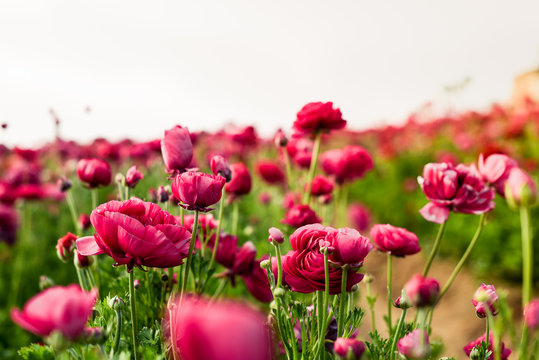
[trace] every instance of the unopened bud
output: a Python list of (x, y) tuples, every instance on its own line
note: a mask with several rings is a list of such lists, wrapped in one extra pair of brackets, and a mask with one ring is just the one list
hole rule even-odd
[(79, 224), (79, 225), (83, 231), (87, 230), (90, 226), (91, 224), (91, 220), (89, 215), (87, 214), (81, 213), (78, 220)]
[(41, 291), (42, 291), (55, 285), (54, 281), (50, 278), (44, 275), (42, 275), (40, 276), (39, 287)]
[(274, 242), (280, 244), (282, 244), (284, 241), (284, 235), (278, 228), (272, 227), (268, 229), (269, 235), (268, 239), (270, 242)]
[(135, 290), (139, 289), (141, 286), (141, 284), (139, 280), (137, 279), (135, 279), (134, 282), (134, 286)]
[(158, 190), (157, 191), (157, 201), (161, 203), (166, 203), (169, 199), (169, 192), (163, 186), (159, 186)]
[(285, 291), (284, 289), (279, 287), (274, 290), (274, 296), (277, 297), (283, 297), (285, 295)]
[(263, 269), (269, 269), (271, 266), (271, 261), (269, 259), (265, 259), (260, 262), (260, 267)]
[(120, 310), (124, 309), (125, 305), (125, 304), (124, 300), (117, 296), (114, 296), (108, 300), (108, 305), (111, 309), (116, 310)]
[(288, 144), (288, 140), (286, 136), (282, 130), (280, 129), (279, 129), (276, 134), (274, 140), (275, 145), (278, 147), (283, 147), (287, 145)]
[(58, 257), (61, 261), (65, 262), (69, 261), (72, 255), (73, 250), (75, 247), (75, 241), (77, 240), (77, 236), (69, 232), (66, 235), (58, 239), (56, 247)]
[(136, 166), (134, 165), (130, 167), (126, 173), (125, 179), (125, 183), (128, 187), (133, 188), (138, 184), (138, 182), (144, 178), (144, 174), (141, 171), (137, 170)]
[(74, 257), (74, 263), (76, 267), (80, 269), (90, 267), (93, 263), (93, 258), (88, 256), (82, 255), (75, 248), (74, 252), (75, 256)]
[(72, 186), (72, 184), (67, 178), (63, 177), (59, 179), (58, 178), (57, 185), (58, 187), (61, 192), (65, 192), (71, 188)]
[(123, 174), (119, 173), (117, 173), (115, 177), (115, 183), (124, 186), (125, 184), (125, 178)]

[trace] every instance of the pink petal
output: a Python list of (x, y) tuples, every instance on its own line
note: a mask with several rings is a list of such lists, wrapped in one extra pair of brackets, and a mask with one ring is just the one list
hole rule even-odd
[(88, 237), (83, 237), (76, 240), (76, 245), (77, 249), (81, 255), (88, 256), (94, 255), (103, 254), (104, 252), (98, 245), (94, 237), (95, 236), (86, 236)]
[(446, 222), (449, 216), (449, 208), (436, 205), (435, 203), (429, 202), (419, 211), (422, 216), (428, 221), (440, 224)]

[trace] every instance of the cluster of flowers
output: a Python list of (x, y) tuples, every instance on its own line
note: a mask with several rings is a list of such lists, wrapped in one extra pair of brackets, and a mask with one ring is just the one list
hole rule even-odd
[[(298, 112), (290, 142), (283, 132), (278, 132), (274, 141), (282, 161), (263, 159), (256, 162), (256, 173), (267, 183), (282, 188), (286, 213), (281, 222), (295, 229), (289, 237), (290, 251), (283, 254), (280, 248), (288, 245), (282, 232), (275, 227), (269, 228), (269, 241), (276, 253), (257, 258), (256, 245), (251, 240), (239, 245), (238, 228), (239, 206), (243, 197), (251, 192), (254, 183), (244, 157), (245, 149), (257, 145), (253, 128), (229, 130), (228, 137), (235, 146), (216, 155), (214, 143), (207, 152), (210, 174), (199, 170), (192, 144), (198, 140), (185, 127), (177, 126), (165, 132), (158, 145), (154, 142), (139, 144), (142, 152), (152, 150), (150, 157), (160, 151), (170, 183), (155, 190), (152, 202), (132, 197), (131, 192), (145, 176), (135, 165), (116, 177), (119, 199), (95, 205), (89, 217), (78, 218), (71, 195), (69, 179), (59, 179), (59, 195), (67, 197), (77, 235), (69, 233), (58, 240), (56, 250), (63, 261), (73, 258), (80, 285), (50, 287), (29, 300), (22, 310), (12, 309), (11, 317), (18, 325), (42, 337), (58, 351), (65, 350), (77, 343), (101, 342), (114, 337), (109, 343), (111, 356), (118, 355), (121, 345), (122, 316), (117, 316), (115, 335), (101, 328), (86, 327), (98, 297), (100, 267), (91, 259), (103, 254), (113, 259), (115, 266), (125, 266), (128, 275), (130, 316), (132, 338), (126, 341), (135, 360), (141, 351), (136, 287), (141, 284), (134, 274), (140, 270), (162, 274), (166, 281), (163, 289), (161, 325), (167, 356), (176, 359), (325, 359), (396, 358), (398, 354), (409, 359), (428, 359), (432, 354), (430, 343), (432, 313), (459, 273), (485, 225), (484, 216), (495, 207), (495, 192), (505, 197), (511, 206), (519, 210), (529, 228), (529, 208), (537, 202), (537, 188), (531, 177), (510, 156), (499, 154), (479, 158), (478, 166), (444, 162), (427, 164), (418, 180), (428, 202), (419, 212), (426, 220), (442, 225), (422, 274), (416, 274), (406, 283), (400, 297), (393, 301), (391, 290), (393, 257), (405, 257), (421, 252), (418, 236), (406, 229), (388, 224), (376, 224), (370, 228), (370, 239), (360, 234), (369, 228), (368, 216), (360, 205), (350, 207), (356, 229), (341, 226), (348, 185), (364, 176), (374, 165), (372, 155), (361, 146), (355, 145), (320, 153), (322, 137), (347, 125), (340, 111), (330, 103), (308, 103)], [(363, 313), (357, 306), (357, 286), (365, 277), (361, 269), (368, 255), (374, 249), (387, 254), (388, 286), (387, 340), (379, 340), (381, 329), (373, 328), (370, 339), (360, 339), (358, 333)], [(478, 231), (444, 287), (428, 275), (451, 212), (481, 215)], [(472, 298), (478, 316), (486, 319), (486, 334), (465, 347), (464, 352), (472, 358), (507, 359), (511, 352), (501, 340), (501, 335), (492, 325), (497, 314), (498, 296), (493, 286), (483, 284)], [(539, 323), (539, 299), (532, 300), (531, 239), (528, 229), (523, 229), (523, 297), (525, 329), (522, 333), (521, 355), (526, 357), (531, 337)], [(97, 158), (81, 158), (76, 167), (78, 178), (97, 196), (96, 188), (112, 183), (112, 171), (108, 162)], [(269, 303), (268, 315), (244, 303), (221, 299), (226, 285), (236, 286), (239, 277), (252, 296), (262, 303)], [(123, 301), (113, 298), (108, 304), (120, 315)], [(416, 307), (416, 319), (406, 326), (407, 311)], [(399, 322), (392, 322), (392, 307), (402, 309)], [(294, 174), (291, 164), (309, 171), (304, 175)], [(94, 231), (92, 236), (79, 236), (91, 225)], [(110, 150), (110, 154), (122, 154), (121, 147)], [(316, 175), (318, 163), (326, 175)], [(229, 165), (232, 152), (239, 161)], [(218, 217), (209, 214), (218, 204)], [(170, 202), (180, 206), (169, 211)], [(300, 189), (295, 180), (304, 180)], [(371, 301), (370, 310), (374, 317), (374, 307)]]

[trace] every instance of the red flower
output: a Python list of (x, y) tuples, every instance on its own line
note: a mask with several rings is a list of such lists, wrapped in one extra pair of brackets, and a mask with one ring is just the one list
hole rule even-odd
[(202, 212), (206, 212), (211, 210), (210, 206), (215, 204), (221, 199), (222, 193), (222, 189), (226, 181), (224, 177), (211, 175), (199, 172), (192, 172), (190, 171), (177, 175), (174, 179), (171, 186), (172, 192), (177, 199), (184, 203), (183, 207), (188, 210), (197, 210)]
[(274, 162), (270, 160), (263, 160), (258, 162), (256, 166), (257, 168), (257, 172), (263, 180), (269, 184), (281, 184), (285, 182), (286, 178), (284, 173), (278, 165)]
[(193, 156), (193, 147), (188, 129), (178, 125), (173, 128), (165, 131), (163, 139), (161, 141), (161, 150), (164, 162), (168, 172), (170, 173), (183, 172), (191, 163)]
[(67, 234), (57, 240), (56, 248), (58, 257), (64, 262), (71, 258), (73, 249), (74, 249), (77, 236), (69, 232)]
[[(311, 195), (316, 196), (327, 195), (332, 193), (334, 186), (333, 182), (325, 177), (321, 175), (317, 175), (319, 176), (315, 176), (312, 182), (311, 193)], [(308, 185), (305, 186), (305, 191), (308, 191)]]
[(359, 360), (363, 355), (366, 349), (365, 344), (359, 340), (354, 338), (344, 338), (340, 337), (335, 340), (334, 345), (334, 351), (340, 358), (347, 359)]
[(344, 128), (346, 125), (346, 120), (342, 119), (342, 115), (340, 109), (334, 109), (332, 101), (324, 103), (320, 102), (313, 102), (305, 105), (297, 114), (297, 118), (293, 125), (294, 135), (296, 137), (307, 135), (313, 135), (322, 132), (327, 132)]
[(412, 255), (418, 253), (421, 249), (418, 243), (418, 237), (413, 233), (403, 228), (393, 226), (388, 224), (384, 225), (379, 224), (374, 226), (371, 230), (370, 233), (372, 239), (380, 251), (388, 253), (395, 256), (403, 257), (407, 255)]
[(293, 205), (287, 212), (285, 217), (282, 221), (282, 223), (298, 228), (305, 225), (317, 223), (321, 223), (321, 220), (311, 208), (307, 205)]
[[(309, 293), (316, 291), (323, 291), (325, 287), (324, 255), (320, 252), (320, 243), (329, 243), (330, 246), (343, 248), (337, 241), (344, 240), (332, 234), (338, 230), (317, 224), (312, 224), (297, 229), (290, 237), (292, 248), (282, 259), (283, 263), (284, 279), (294, 292)], [(330, 294), (336, 294), (340, 292), (343, 273), (342, 267), (334, 266), (330, 266), (329, 271), (329, 287)], [(348, 269), (346, 289), (350, 291), (351, 287), (359, 282), (363, 279), (363, 274), (358, 273), (354, 270)], [(363, 248), (360, 252), (366, 255), (368, 252), (368, 248)], [(358, 246), (369, 246), (360, 242), (359, 241)], [(358, 261), (358, 257), (354, 256), (354, 261)], [(345, 241), (352, 245), (354, 242)], [(341, 252), (338, 256), (343, 256)]]
[(349, 205), (347, 212), (348, 220), (351, 225), (359, 231), (362, 232), (366, 231), (369, 227), (371, 222), (371, 218), (372, 216), (370, 212), (367, 207), (361, 204), (357, 203), (353, 203)]
[(223, 157), (219, 155), (216, 155), (211, 158), (210, 163), (210, 167), (212, 171), (213, 175), (219, 175), (223, 176), (226, 180), (228, 183), (231, 179), (232, 174), (230, 167), (228, 163)]
[(231, 174), (231, 180), (225, 186), (225, 191), (230, 194), (235, 198), (250, 193), (252, 186), (252, 181), (250, 173), (246, 166), (242, 163), (235, 163), (230, 166)]
[(455, 167), (447, 163), (429, 163), (424, 167), (423, 176), (418, 178), (418, 181), (427, 198), (430, 202), (420, 210), (421, 215), (428, 221), (441, 224), (448, 220), (450, 210), (458, 213), (477, 214), (481, 214), (489, 211), (493, 209), (495, 205), (493, 201), (495, 194), (483, 181), (475, 168), (460, 164)]
[(74, 340), (84, 334), (85, 325), (91, 315), (93, 307), (97, 297), (97, 289), (90, 292), (82, 291), (78, 285), (71, 285), (66, 287), (56, 286), (46, 289), (29, 300), (25, 305), (22, 311), (14, 308), (11, 312), (11, 317), (13, 321), (25, 329), (39, 336), (45, 337), (50, 336), (52, 332), (57, 331), (69, 339)]
[(106, 186), (110, 184), (112, 178), (110, 165), (106, 162), (98, 159), (81, 159), (77, 165), (77, 174), (80, 180), (85, 183), (91, 188), (94, 188), (100, 185)]
[(439, 287), (439, 283), (433, 278), (424, 277), (419, 274), (416, 274), (406, 283), (404, 289), (408, 298), (412, 305), (419, 307), (424, 307), (429, 306), (434, 304), (438, 297), (440, 291)]
[(87, 256), (105, 253), (113, 258), (118, 265), (127, 265), (128, 272), (135, 266), (144, 266), (164, 268), (177, 266), (183, 263), (182, 259), (188, 256), (189, 243), (191, 235), (186, 229), (178, 224), (173, 216), (154, 203), (146, 202), (134, 198), (123, 202), (111, 201), (97, 207), (91, 214), (91, 221), (97, 233), (93, 236), (80, 238), (76, 241), (77, 250), (83, 255)]
[(346, 182), (350, 182), (363, 177), (365, 173), (373, 168), (373, 161), (371, 155), (363, 148), (359, 146), (347, 146), (343, 149), (336, 149), (325, 152), (321, 157), (321, 165), (323, 170), (329, 175), (334, 176), (337, 183), (342, 184)]
[(273, 348), (271, 331), (266, 322), (266, 317), (261, 313), (245, 305), (231, 302), (210, 302), (209, 300), (186, 297), (179, 304), (179, 299), (170, 302), (167, 310), (165, 310), (164, 329), (165, 337), (171, 348), (172, 358), (180, 358), (184, 360), (212, 359), (217, 360), (268, 360), (272, 359)]
[[(463, 349), (467, 356), (470, 356), (471, 351), (475, 348), (481, 346), (481, 342), (486, 342), (486, 334), (483, 334), (482, 336), (466, 345)], [(507, 360), (512, 351), (504, 346), (506, 345), (501, 341), (499, 345), (500, 349), (501, 360)], [(492, 333), (489, 333), (488, 348), (492, 353), (487, 359), (490, 360), (494, 360), (494, 350), (492, 345), (493, 343), (493, 337)]]

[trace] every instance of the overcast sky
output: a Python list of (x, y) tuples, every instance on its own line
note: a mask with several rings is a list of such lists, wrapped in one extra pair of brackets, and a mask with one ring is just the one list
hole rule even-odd
[[(161, 136), (163, 130), (175, 124), (185, 125), (194, 130), (215, 129), (231, 119), (241, 124), (254, 124), (266, 135), (278, 127), (289, 129), (298, 110), (308, 101), (332, 101), (340, 108), (352, 128), (363, 128), (376, 124), (403, 121), (407, 115), (430, 100), (444, 107), (449, 102), (443, 87), (458, 83), (469, 76), (472, 82), (450, 102), (457, 109), (484, 109), (493, 101), (506, 101), (510, 96), (515, 75), (539, 67), (539, 1), (495, 1), (463, 0), (441, 1), (317, 1), (313, 0), (251, 1), (178, 1), (37, 1), (3, 0), (0, 5), (0, 121), (10, 125), (0, 136), (2, 142), (32, 145), (53, 138), (53, 128), (48, 109), (53, 107), (63, 122), (61, 131), (64, 137), (85, 140), (101, 135), (115, 140), (127, 136), (141, 140)], [(83, 111), (89, 104), (91, 113)]]

